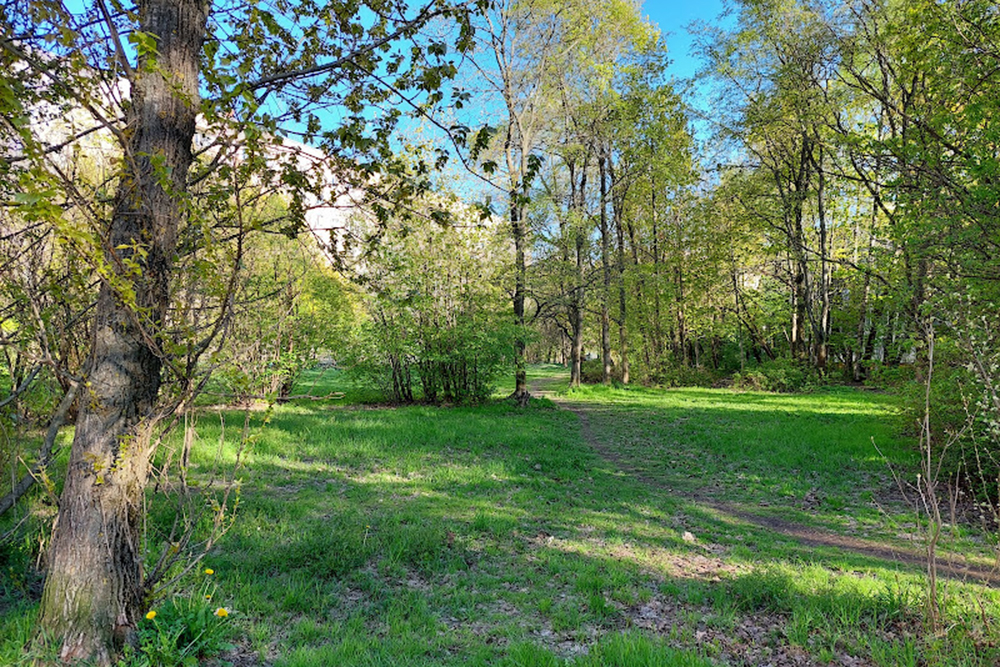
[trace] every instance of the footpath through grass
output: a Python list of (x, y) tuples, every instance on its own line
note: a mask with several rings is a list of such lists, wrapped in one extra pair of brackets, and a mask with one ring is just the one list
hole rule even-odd
[[(588, 388), (557, 399), (586, 418), (542, 398), (523, 410), (502, 402), (478, 408), (370, 408), (339, 401), (304, 401), (277, 407), (249, 453), (237, 522), (204, 563), (216, 572), (215, 600), (229, 609), (235, 648), (220, 658), (239, 665), (309, 666), (438, 665), (622, 665), (993, 665), (1000, 659), (992, 621), (1000, 616), (997, 592), (976, 582), (944, 582), (948, 629), (935, 635), (923, 625), (923, 586), (919, 568), (832, 546), (817, 546), (746, 519), (746, 513), (913, 550), (916, 524), (908, 510), (893, 503), (889, 468), (871, 442), (901, 471), (913, 463), (911, 444), (899, 438), (895, 401), (887, 395), (849, 390), (792, 396), (695, 389), (669, 390)], [(340, 376), (331, 371), (309, 377), (315, 395), (342, 388)], [(28, 605), (0, 627), (19, 636), (34, 607)], [(219, 418), (206, 415), (197, 428), (202, 441), (219, 438)], [(547, 366), (532, 371), (558, 390), (561, 372)], [(194, 465), (208, 470), (217, 453), (209, 447), (197, 454)], [(961, 550), (985, 550), (981, 536), (964, 534)], [(242, 424), (242, 413), (223, 414), (234, 439)], [(12, 640), (0, 652), (0, 663), (12, 650)], [(233, 458), (235, 446), (229, 443), (222, 456)]]

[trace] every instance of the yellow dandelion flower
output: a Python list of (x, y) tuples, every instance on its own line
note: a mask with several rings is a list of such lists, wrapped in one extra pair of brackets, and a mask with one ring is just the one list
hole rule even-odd
[(203, 597), (207, 600), (211, 600), (212, 595), (207, 594)]
[(150, 620), (154, 619), (157, 613), (155, 610), (150, 610), (150, 611), (146, 613), (145, 618), (149, 620)]
[(219, 607), (213, 614), (220, 618), (226, 618), (229, 614), (229, 610), (223, 607)]
[(206, 568), (204, 571), (204, 574), (208, 575), (212, 575), (214, 574), (214, 570), (210, 568)]

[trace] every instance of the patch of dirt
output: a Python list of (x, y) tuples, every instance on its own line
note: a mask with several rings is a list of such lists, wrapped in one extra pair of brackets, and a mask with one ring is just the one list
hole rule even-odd
[(270, 667), (271, 661), (261, 661), (257, 652), (252, 650), (248, 645), (242, 643), (230, 649), (217, 658), (208, 663), (209, 667)]
[(588, 654), (591, 643), (596, 643), (601, 635), (600, 629), (593, 627), (585, 627), (572, 632), (558, 632), (553, 629), (550, 622), (546, 621), (544, 628), (532, 634), (536, 642), (561, 658), (572, 658)]
[[(641, 557), (636, 553), (632, 545), (626, 543), (610, 545), (603, 540), (594, 538), (583, 538), (587, 542), (606, 551), (615, 559), (639, 563), (643, 560), (652, 560), (658, 567), (642, 569), (660, 580), (665, 574), (674, 577), (714, 582), (741, 572), (741, 568), (725, 561), (720, 558), (698, 553), (678, 553), (666, 550), (659, 550), (649, 546), (643, 548), (656, 551), (651, 555), (647, 554)], [(528, 538), (526, 542), (537, 548), (552, 548), (566, 552), (572, 552), (577, 550), (575, 546), (558, 537), (543, 532)], [(711, 554), (713, 549), (703, 546), (707, 554)]]
[[(726, 503), (701, 500), (701, 504), (710, 508), (725, 516), (746, 522), (795, 540), (802, 545), (820, 547), (833, 547), (859, 555), (914, 567), (926, 567), (926, 555), (924, 551), (822, 530), (783, 519), (751, 513)], [(992, 586), (1000, 585), (1000, 571), (995, 567), (985, 567), (957, 558), (937, 557), (939, 575), (962, 581), (972, 580)]]
[[(470, 621), (451, 616), (440, 618), (449, 631), (463, 631), (471, 633), (487, 644), (505, 644), (510, 640), (498, 634), (496, 624), (491, 621), (489, 617), (497, 615), (515, 619), (520, 627), (528, 632), (535, 642), (564, 659), (587, 654), (590, 645), (597, 641), (601, 635), (601, 629), (593, 626), (583, 626), (572, 631), (558, 631), (553, 628), (551, 620), (520, 608), (504, 599), (499, 599), (488, 603), (480, 603), (476, 605), (477, 616), (480, 620)], [(527, 588), (520, 591), (527, 592)]]
[(872, 663), (843, 651), (836, 651), (832, 662), (818, 661), (803, 648), (789, 644), (784, 635), (785, 619), (781, 616), (757, 613), (752, 616), (735, 618), (732, 622), (720, 621), (711, 608), (686, 605), (672, 598), (655, 597), (648, 602), (631, 607), (625, 611), (629, 625), (661, 636), (677, 648), (712, 647), (709, 652), (718, 654), (726, 664), (754, 667), (766, 665), (770, 667), (804, 667), (836, 665), (846, 667), (869, 667)]

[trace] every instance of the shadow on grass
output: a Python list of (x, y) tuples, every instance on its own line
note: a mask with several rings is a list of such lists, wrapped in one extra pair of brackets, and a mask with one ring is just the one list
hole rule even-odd
[[(653, 608), (674, 625), (650, 621), (645, 627), (664, 636), (686, 623), (701, 627), (711, 614), (720, 629), (736, 636), (733, 615), (772, 614), (809, 635), (811, 618), (833, 618), (833, 627), (860, 632), (888, 623), (912, 624), (920, 615), (919, 568), (835, 541), (807, 540), (724, 506), (678, 494), (678, 488), (711, 489), (716, 499), (778, 497), (792, 506), (817, 486), (844, 495), (848, 510), (883, 466), (862, 456), (873, 432), (888, 440), (891, 429), (881, 421), (892, 407), (839, 396), (840, 408), (799, 410), (781, 397), (759, 397), (768, 410), (739, 409), (741, 395), (673, 392), (672, 402), (615, 397), (610, 407), (599, 397), (570, 397), (586, 404), (588, 423), (541, 403), (522, 411), (500, 403), (480, 408), (332, 411), (313, 405), (282, 406), (252, 448), (239, 521), (211, 556), (266, 650), (308, 659), (328, 649), (346, 664), (369, 664), (359, 657), (353, 663), (345, 643), (365, 636), (356, 656), (390, 656), (399, 664), (498, 664), (525, 643), (565, 657), (635, 622)], [(219, 436), (207, 419), (201, 436), (208, 442)], [(238, 432), (241, 416), (227, 416), (227, 431)], [(905, 462), (907, 449), (898, 443), (889, 454)], [(670, 637), (693, 648), (705, 643), (696, 638)], [(841, 511), (831, 505), (822, 512), (833, 523)], [(736, 651), (719, 636), (721, 651)], [(740, 488), (752, 476), (757, 487)], [(300, 664), (290, 656), (276, 664)]]
[[(375, 477), (368, 486), (395, 494), (431, 493), (450, 498), (449, 510), (466, 518), (484, 503), (492, 503), (494, 497), (539, 492), (553, 516), (574, 507), (615, 517), (609, 522), (627, 525), (650, 518), (634, 509), (638, 498), (648, 501), (653, 486), (661, 519), (665, 510), (699, 516), (696, 523), (711, 536), (743, 531), (742, 545), (764, 543), (785, 537), (802, 548), (788, 547), (797, 559), (825, 547), (856, 552), (869, 565), (881, 559), (920, 566), (923, 561), (910, 549), (880, 546), (874, 541), (822, 533), (777, 517), (747, 512), (716, 502), (691, 504), (673, 496), (693, 476), (704, 485), (704, 476), (692, 473), (687, 461), (695, 455), (663, 441), (648, 443), (639, 462), (630, 457), (628, 445), (609, 453), (607, 442), (598, 449), (616, 465), (630, 465), (620, 471), (608, 469), (603, 480), (593, 481), (596, 460), (585, 451), (547, 447), (541, 434), (533, 435), (527, 445), (511, 448), (494, 435), (484, 439), (480, 428), (456, 429), (453, 424), (441, 424), (444, 413), (457, 420), (483, 419), (483, 410), (465, 409), (443, 412), (430, 408), (409, 408), (396, 415), (379, 412), (363, 415), (339, 416), (324, 428), (337, 430), (339, 445), (336, 456), (328, 461), (332, 484), (345, 475)], [(307, 477), (313, 485), (323, 471), (324, 429), (302, 427), (301, 414), (272, 420), (266, 445), (258, 446), (258, 460), (251, 463), (256, 479), (283, 479), (281, 486), (293, 488)], [(825, 481), (814, 471), (803, 480), (789, 480), (798, 470), (772, 464), (770, 474), (758, 475), (764, 491), (778, 484), (792, 487), (793, 493), (806, 493)], [(704, 411), (659, 410), (657, 416), (670, 421), (707, 421)], [(669, 468), (650, 468), (645, 464), (659, 455), (679, 458), (685, 479), (681, 479)], [(619, 486), (630, 479), (640, 486), (611, 510), (613, 497), (600, 490)], [(842, 451), (829, 466), (840, 477), (848, 477), (859, 464)], [(992, 573), (958, 563), (947, 565), (957, 574), (992, 581)], [(521, 413), (501, 407), (494, 407), (487, 417), (516, 421)], [(426, 509), (412, 503), (413, 511), (431, 511), (442, 504), (437, 498), (425, 502)], [(702, 447), (702, 455), (719, 467), (721, 456)], [(354, 491), (349, 495), (366, 501), (379, 493)], [(455, 462), (471, 455), (475, 460), (468, 471)], [(574, 425), (564, 421), (551, 426), (572, 431)], [(568, 529), (578, 524), (557, 526), (549, 519), (548, 528)], [(306, 416), (322, 417), (316, 409), (303, 411)], [(577, 488), (589, 476), (592, 489)], [(744, 435), (755, 432), (753, 423), (743, 429)], [(575, 516), (573, 522), (588, 521), (587, 517)], [(696, 499), (713, 500), (707, 492)], [(602, 418), (597, 410), (587, 413)], [(524, 439), (524, 433), (510, 435)]]

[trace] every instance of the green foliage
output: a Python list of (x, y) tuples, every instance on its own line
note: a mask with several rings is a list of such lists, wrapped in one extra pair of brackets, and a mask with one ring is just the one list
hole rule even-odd
[(188, 594), (175, 594), (162, 603), (155, 605), (140, 623), (138, 630), (138, 644), (137, 648), (127, 647), (119, 663), (119, 667), (194, 667), (202, 663), (203, 659), (214, 657), (230, 646), (227, 641), (232, 633), (229, 608), (219, 605), (220, 599), (219, 590), (212, 579), (213, 571), (206, 568), (199, 576), (203, 578), (202, 583)]
[(809, 368), (806, 364), (785, 358), (778, 358), (733, 374), (731, 381), (731, 388), (739, 390), (768, 391), (779, 392), (795, 392), (804, 390), (814, 386), (819, 383), (819, 376), (815, 369)]
[(353, 375), (370, 386), (378, 388), (387, 400), (402, 403), (422, 400), (432, 403), (447, 402), (451, 403), (482, 402), (490, 397), (501, 374), (512, 367), (513, 348), (517, 333), (516, 328), (506, 323), (499, 313), (490, 318), (479, 318), (461, 322), (450, 328), (422, 328), (411, 320), (404, 323), (404, 318), (364, 324), (344, 360)]
[[(894, 389), (903, 399), (904, 411), (900, 418), (903, 431), (914, 437), (919, 437), (926, 412), (931, 433), (931, 456), (940, 481), (957, 500), (957, 508), (964, 520), (991, 523), (1000, 515), (1000, 432), (996, 426), (1000, 408), (995, 399), (995, 384), (998, 368), (990, 358), (999, 354), (988, 346), (973, 350), (952, 338), (936, 338), (934, 348), (934, 365), (929, 380), (924, 370), (922, 378), (914, 377), (918, 369), (908, 366), (896, 371), (902, 378), (891, 378), (885, 382), (895, 381)], [(965, 324), (965, 332), (976, 332), (976, 322)]]
[(417, 359), (418, 375), (423, 396), (428, 401), (481, 402), (490, 397), (500, 374), (512, 368), (515, 343), (519, 336), (519, 328), (507, 323), (500, 316), (494, 319), (478, 322), (474, 319), (464, 321), (452, 328), (427, 337), (423, 342), (423, 352)]
[(404, 403), (421, 400), (432, 403), (479, 403), (490, 397), (500, 374), (512, 366), (516, 340), (526, 333), (514, 324), (501, 289), (506, 269), (504, 258), (509, 251), (502, 231), (490, 221), (479, 222), (474, 212), (451, 201), (458, 215), (458, 225), (445, 227), (432, 220), (402, 220), (385, 232), (378, 250), (369, 257), (362, 277), (370, 319), (354, 337), (345, 359), (355, 376), (380, 390), (387, 400)]
[(915, 382), (917, 370), (913, 364), (899, 364), (877, 363), (870, 365), (866, 384), (874, 388), (885, 389), (896, 391), (904, 390), (909, 391)]
[(667, 363), (649, 374), (647, 381), (652, 385), (664, 387), (708, 387), (715, 386), (718, 382), (718, 375), (709, 368), (690, 366), (679, 363)]
[[(235, 301), (229, 338), (218, 358), (220, 366), (214, 378), (227, 399), (240, 403), (271, 399), (282, 400), (288, 396), (296, 379), (324, 353), (335, 358), (342, 356), (350, 330), (360, 319), (356, 290), (329, 268), (317, 248), (307, 239), (290, 239), (280, 236), (260, 236), (248, 241), (243, 262), (244, 272)], [(273, 208), (282, 209), (279, 204), (273, 203), (261, 215), (274, 214)]]
[(586, 359), (581, 361), (581, 381), (588, 384), (596, 384), (602, 382), (603, 366), (603, 362), (599, 360), (588, 360)]

